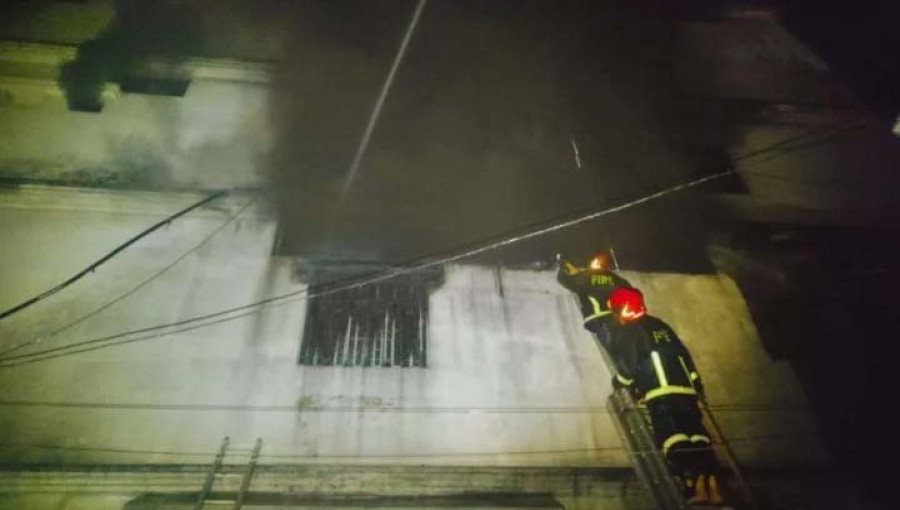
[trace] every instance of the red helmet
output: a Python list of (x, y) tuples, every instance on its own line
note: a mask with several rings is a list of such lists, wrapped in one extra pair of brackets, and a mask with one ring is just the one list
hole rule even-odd
[(606, 252), (597, 252), (590, 260), (588, 266), (591, 270), (600, 271), (608, 271), (610, 268), (610, 255)]
[(642, 293), (636, 289), (624, 287), (620, 287), (613, 290), (609, 297), (608, 304), (609, 308), (621, 323), (626, 323), (635, 322), (645, 315), (647, 312)]

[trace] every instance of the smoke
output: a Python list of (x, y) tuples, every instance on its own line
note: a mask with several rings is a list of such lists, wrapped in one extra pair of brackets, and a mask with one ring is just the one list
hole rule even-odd
[[(425, 10), (345, 205), (337, 208), (340, 186), (416, 2), (382, 2), (302, 3), (292, 12), (293, 35), (280, 68), (271, 105), (276, 136), (270, 172), (277, 191), (284, 253), (325, 258), (348, 258), (398, 262), (464, 245), (547, 220), (606, 206), (610, 201), (688, 180), (697, 174), (674, 135), (682, 127), (671, 74), (672, 26), (607, 2), (430, 2)], [(540, 242), (525, 252), (550, 251), (565, 245), (589, 251), (621, 237), (614, 226), (599, 223)], [(585, 168), (577, 168), (571, 141), (576, 140)], [(657, 236), (685, 238), (681, 233), (661, 234), (666, 228), (655, 226)], [(653, 213), (673, 217), (673, 208), (656, 207)], [(627, 224), (643, 227), (654, 222), (633, 218)]]
[(203, 40), (199, 25), (201, 17), (196, 3), (159, 1), (119, 0), (116, 5), (116, 15), (108, 27), (97, 37), (80, 45), (75, 59), (62, 66), (59, 82), (64, 91), (70, 110), (99, 112), (103, 107), (101, 94), (105, 83), (111, 82), (122, 83), (132, 77), (137, 65), (153, 57), (163, 57), (173, 63), (188, 55), (204, 54)]

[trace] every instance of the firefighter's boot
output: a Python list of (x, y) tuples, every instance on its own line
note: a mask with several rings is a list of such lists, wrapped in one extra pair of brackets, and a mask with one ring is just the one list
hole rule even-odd
[(694, 505), (705, 504), (710, 501), (709, 495), (707, 491), (706, 476), (701, 474), (696, 479), (694, 486), (695, 491), (693, 496), (688, 501), (689, 504)]
[(718, 477), (714, 474), (708, 476), (708, 480), (707, 484), (709, 503), (713, 505), (722, 505), (724, 502), (721, 493), (719, 489)]
[(688, 500), (694, 496), (695, 492), (695, 480), (694, 475), (686, 474), (682, 475), (683, 485), (683, 495), (686, 500)]

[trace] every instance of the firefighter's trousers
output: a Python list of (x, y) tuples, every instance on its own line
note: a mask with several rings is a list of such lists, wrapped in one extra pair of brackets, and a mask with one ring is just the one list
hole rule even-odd
[(667, 460), (679, 476), (685, 479), (692, 479), (700, 474), (716, 474), (718, 466), (708, 434), (703, 426), (696, 396), (675, 394), (663, 396), (650, 400), (647, 404), (657, 445), (664, 453)]

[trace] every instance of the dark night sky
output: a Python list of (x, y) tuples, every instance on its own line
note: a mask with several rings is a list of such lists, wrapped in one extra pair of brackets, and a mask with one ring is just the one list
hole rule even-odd
[(862, 99), (881, 115), (894, 118), (900, 113), (900, 59), (896, 54), (896, 48), (900, 47), (900, 33), (896, 28), (900, 7), (894, 2), (868, 0), (860, 2), (821, 2), (806, 0), (785, 1), (782, 8), (786, 24), (795, 34), (813, 47), (829, 64), (839, 79), (849, 84)]

